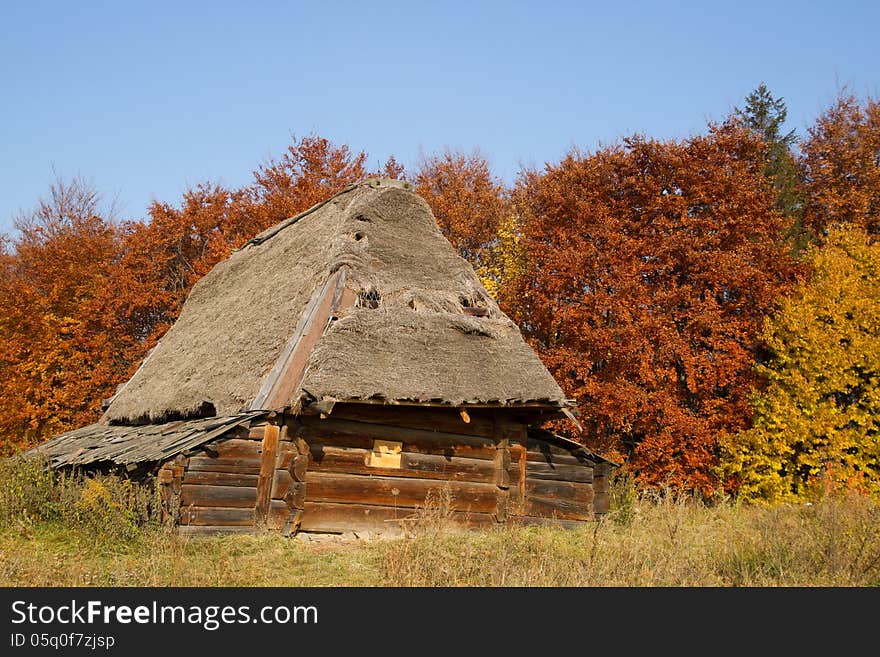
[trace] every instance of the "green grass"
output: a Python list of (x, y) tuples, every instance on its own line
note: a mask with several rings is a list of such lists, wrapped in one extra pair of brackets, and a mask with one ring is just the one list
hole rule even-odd
[(22, 469), (32, 466), (0, 466), (0, 586), (628, 586), (637, 587), (724, 586), (830, 586), (859, 587), (880, 585), (880, 504), (858, 493), (828, 495), (808, 505), (748, 506), (725, 500), (709, 505), (685, 496), (637, 494), (624, 488), (615, 492), (612, 514), (575, 531), (552, 527), (510, 528), (479, 532), (459, 532), (448, 526), (443, 508), (426, 509), (407, 537), (394, 540), (308, 543), (274, 534), (181, 538), (157, 521), (152, 492), (113, 477), (56, 479)]

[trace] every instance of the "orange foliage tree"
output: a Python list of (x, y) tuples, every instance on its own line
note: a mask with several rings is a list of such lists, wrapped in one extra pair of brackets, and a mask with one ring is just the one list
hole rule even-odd
[(0, 396), (5, 402), (0, 418), (0, 448), (26, 445), (50, 433), (91, 420), (99, 412), (101, 399), (113, 390), (121, 370), (126, 371), (133, 344), (121, 337), (117, 318), (107, 309), (119, 247), (119, 232), (116, 225), (101, 211), (99, 195), (79, 177), (68, 182), (58, 178), (51, 186), (48, 199), (41, 199), (36, 209), (16, 220), (18, 235), (3, 252), (0, 276), (0, 296), (5, 300), (0, 319)]
[(492, 174), (487, 160), (477, 152), (468, 155), (458, 151), (447, 150), (442, 153), (423, 158), (415, 176), (416, 190), (429, 204), (442, 232), (462, 256), (477, 268), (485, 265), (487, 253), (508, 210), (508, 205), (503, 184)]
[(821, 238), (825, 231), (834, 224), (849, 224), (863, 229), (876, 240), (880, 234), (880, 102), (870, 99), (862, 103), (853, 95), (841, 95), (834, 104), (820, 116), (809, 130), (808, 138), (802, 145), (801, 166), (808, 198), (805, 220), (815, 235)]
[(708, 134), (679, 142), (660, 142), (637, 136), (590, 154), (573, 151), (559, 163), (522, 176), (515, 194), (522, 220), (525, 266), (504, 304), (568, 395), (579, 400), (587, 444), (626, 461), (643, 484), (682, 486), (710, 493), (720, 485), (712, 471), (717, 461), (717, 434), (722, 430), (747, 426), (747, 395), (757, 380), (752, 367), (764, 316), (793, 281), (797, 271), (782, 237), (787, 222), (774, 207), (774, 189), (763, 172), (766, 146), (760, 139), (733, 121), (709, 128)]

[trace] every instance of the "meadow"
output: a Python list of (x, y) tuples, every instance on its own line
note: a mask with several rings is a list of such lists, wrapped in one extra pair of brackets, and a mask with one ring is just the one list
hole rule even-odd
[(576, 530), (553, 527), (506, 527), (491, 531), (461, 532), (447, 523), (448, 503), (428, 504), (410, 523), (402, 538), (305, 541), (273, 534), (237, 535), (197, 538), (181, 537), (158, 519), (156, 495), (151, 486), (112, 476), (59, 476), (43, 469), (39, 462), (0, 461), (0, 586), (341, 586), (618, 587), (869, 587), (880, 585), (880, 504), (864, 493), (826, 490), (804, 504), (748, 505), (729, 498), (707, 501), (669, 490), (639, 491), (623, 476), (614, 483), (611, 513)]

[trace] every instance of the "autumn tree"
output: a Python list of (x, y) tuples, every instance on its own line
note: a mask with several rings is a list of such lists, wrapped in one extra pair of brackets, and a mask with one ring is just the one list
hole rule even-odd
[(757, 380), (752, 365), (764, 317), (793, 280), (796, 270), (782, 236), (787, 221), (774, 206), (774, 188), (764, 173), (767, 144), (734, 122), (710, 127), (707, 135), (680, 141), (661, 142), (637, 136), (590, 154), (575, 150), (540, 174), (523, 176), (517, 195), (527, 262), (505, 306), (569, 396), (577, 398), (585, 431), (581, 438), (604, 453), (626, 460), (643, 484), (686, 486), (708, 493), (717, 488), (717, 435), (721, 430), (746, 428), (749, 415), (748, 394)]
[(256, 224), (265, 228), (305, 210), (349, 185), (366, 177), (365, 163), (368, 156), (363, 152), (353, 154), (347, 145), (335, 145), (327, 139), (313, 135), (298, 139), (294, 138), (280, 158), (267, 161), (254, 172), (255, 182), (246, 189), (246, 200), (244, 211)]
[(0, 417), (0, 444), (24, 446), (67, 427), (91, 421), (99, 411), (102, 398), (113, 392), (120, 369), (125, 371), (131, 345), (121, 338), (116, 318), (107, 310), (108, 290), (112, 289), (119, 244), (117, 226), (102, 208), (99, 194), (79, 177), (67, 182), (59, 178), (52, 183), (48, 197), (40, 200), (36, 208), (15, 220), (18, 234), (2, 255), (3, 266), (0, 275), (0, 296), (5, 300), (0, 319), (0, 397), (6, 401)]
[(759, 369), (769, 382), (768, 389), (754, 397), (755, 421), (752, 429), (725, 438), (722, 470), (744, 499), (772, 502), (805, 499), (814, 483), (823, 476), (838, 488), (854, 484), (880, 495), (880, 243), (869, 244), (865, 234), (856, 227), (830, 229), (823, 248), (813, 247), (808, 256), (814, 272), (767, 322), (763, 334), (773, 357)]
[(766, 145), (764, 173), (772, 180), (776, 193), (776, 208), (790, 219), (789, 234), (797, 252), (806, 247), (807, 237), (802, 226), (803, 200), (800, 177), (795, 155), (793, 151), (797, 138), (794, 130), (784, 132), (784, 125), (787, 118), (787, 108), (783, 98), (774, 97), (763, 83), (746, 97), (744, 108), (736, 108), (734, 114), (748, 129), (753, 131), (763, 139)]
[(429, 204), (441, 230), (456, 250), (477, 269), (485, 264), (489, 246), (495, 238), (498, 228), (508, 211), (503, 184), (492, 174), (487, 159), (477, 152), (466, 154), (459, 151), (446, 150), (442, 153), (423, 158), (415, 175), (416, 190)]
[(854, 95), (841, 95), (834, 104), (817, 119), (802, 147), (803, 153), (801, 163), (807, 194), (806, 223), (820, 239), (828, 227), (838, 223), (848, 223), (862, 228), (876, 240), (880, 234), (880, 102), (871, 98), (862, 103)]

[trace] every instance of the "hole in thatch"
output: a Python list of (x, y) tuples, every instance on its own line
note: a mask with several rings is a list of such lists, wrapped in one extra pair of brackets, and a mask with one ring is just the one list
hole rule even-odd
[(375, 309), (379, 307), (381, 303), (381, 294), (375, 290), (371, 290), (367, 291), (363, 291), (358, 294), (357, 307), (364, 308)]
[(471, 301), (467, 297), (461, 296), (459, 298), (460, 305), (464, 308), (467, 308), (471, 307)]
[(362, 214), (360, 214), (355, 217), (356, 222), (357, 221), (358, 221), (370, 223), (372, 221), (368, 217)]
[(359, 241), (363, 239), (365, 235), (363, 232), (356, 232), (354, 235), (354, 240)]

